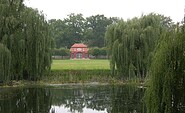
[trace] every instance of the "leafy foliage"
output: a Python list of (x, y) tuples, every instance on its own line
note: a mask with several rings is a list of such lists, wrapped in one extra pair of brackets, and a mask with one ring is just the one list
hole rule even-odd
[(108, 18), (103, 15), (97, 15), (84, 18), (82, 14), (75, 14), (73, 13), (67, 16), (69, 17), (62, 20), (57, 20), (53, 19), (49, 20), (50, 29), (51, 31), (51, 35), (54, 39), (56, 49), (57, 48), (65, 47), (69, 48), (75, 43), (82, 43), (82, 42), (86, 44), (90, 47), (103, 47), (105, 46), (104, 41), (104, 36), (107, 26), (119, 20), (118, 18)]
[(11, 61), (11, 52), (2, 44), (0, 44), (0, 80), (5, 80), (6, 81), (10, 79), (10, 75)]
[(56, 48), (52, 50), (52, 55), (55, 56), (69, 56), (70, 54), (70, 50), (65, 48), (62, 48), (58, 49)]
[(156, 50), (156, 52), (153, 59), (150, 70), (150, 79), (148, 84), (150, 88), (147, 88), (146, 95), (146, 100), (148, 113), (181, 113), (185, 112), (184, 105), (185, 107), (185, 94), (184, 96), (185, 88), (185, 66), (184, 68), (185, 62), (185, 54), (184, 56), (185, 48), (185, 44), (184, 46), (185, 40), (185, 33), (183, 30), (185, 27), (184, 25), (182, 31), (174, 30), (168, 31), (162, 35), (162, 40)]
[(97, 47), (92, 47), (94, 48), (89, 48), (88, 54), (89, 53), (91, 55), (95, 56), (95, 57), (99, 56), (103, 55), (101, 56), (106, 56), (107, 55), (107, 51), (106, 47), (99, 48)]
[[(9, 80), (12, 79), (17, 79), (15, 80), (23, 79), (38, 80), (43, 74), (44, 76), (45, 71), (50, 69), (51, 59), (50, 51), (51, 45), (51, 40), (49, 36), (48, 29), (48, 25), (46, 21), (45, 20), (44, 15), (36, 10), (26, 7), (23, 4), (23, 0), (1, 0), (0, 3), (0, 11), (1, 9), (0, 16), (1, 20), (0, 21), (0, 39), (2, 56), (9, 56), (5, 59), (0, 59), (0, 62), (6, 62), (3, 60), (9, 60), (11, 64), (9, 65), (11, 65), (10, 69), (8, 68), (2, 70), (8, 71), (8, 72), (7, 76), (11, 75), (11, 79), (9, 76)], [(2, 63), (3, 67), (6, 65)]]
[(115, 75), (115, 70), (118, 70), (118, 75), (124, 79), (129, 79), (135, 77), (139, 77), (144, 78), (147, 74), (151, 61), (155, 47), (160, 39), (160, 35), (163, 31), (163, 30), (171, 27), (167, 25), (169, 24), (170, 25), (171, 20), (165, 21), (164, 16), (159, 15), (151, 13), (152, 14), (140, 16), (142, 17), (140, 18), (133, 18), (132, 20), (122, 21), (117, 24), (114, 24), (108, 27), (106, 34), (106, 43), (111, 64), (112, 74)]

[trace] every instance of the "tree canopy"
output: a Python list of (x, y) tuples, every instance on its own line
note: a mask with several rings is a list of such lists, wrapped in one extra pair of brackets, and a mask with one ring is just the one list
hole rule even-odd
[(53, 38), (55, 43), (55, 47), (58, 48), (65, 47), (69, 48), (75, 43), (84, 43), (88, 45), (90, 47), (104, 47), (105, 45), (104, 40), (104, 36), (107, 26), (118, 21), (120, 19), (116, 18), (108, 18), (103, 15), (97, 15), (84, 18), (82, 14), (77, 14), (71, 13), (68, 17), (62, 20), (57, 20), (53, 19), (49, 20), (50, 29), (51, 31), (51, 35)]
[(156, 52), (153, 58), (149, 74), (149, 81), (147, 85), (149, 86), (146, 91), (146, 102), (148, 113), (181, 113), (185, 111), (184, 107), (185, 105), (185, 93), (184, 95), (185, 89), (185, 38), (185, 27), (184, 25), (180, 27), (179, 26), (175, 27), (177, 28), (163, 33), (161, 42), (159, 44), (156, 49)]
[(122, 21), (116, 24), (113, 24), (107, 28), (106, 35), (106, 43), (108, 51), (108, 53), (110, 57), (112, 74), (115, 75), (115, 70), (117, 70), (119, 76), (124, 79), (129, 79), (135, 77), (139, 77), (144, 78), (147, 74), (151, 61), (155, 47), (160, 39), (160, 34), (166, 29), (170, 29), (171, 25), (171, 19), (163, 16), (161, 15), (151, 13), (151, 14), (147, 15), (143, 15), (139, 18), (134, 18), (130, 20), (124, 21)]
[(8, 80), (15, 79), (17, 80), (22, 79), (38, 80), (43, 74), (44, 76), (45, 71), (50, 69), (51, 59), (50, 51), (51, 47), (51, 39), (49, 36), (48, 28), (48, 24), (45, 19), (44, 15), (40, 12), (31, 8), (24, 6), (23, 1), (24, 0), (1, 0), (0, 3), (0, 19), (1, 17), (0, 24), (0, 49), (1, 57), (0, 62), (2, 62), (0, 67), (1, 73), (3, 69), (5, 74), (1, 75), (0, 76), (7, 76), (1, 80), (5, 80), (5, 78), (8, 78)]
[(179, 26), (179, 24), (176, 25), (172, 23), (171, 19), (169, 17), (165, 17), (161, 15), (150, 13), (152, 14), (147, 15), (143, 15), (139, 18), (134, 18), (127, 21), (123, 21), (113, 25), (109, 26), (106, 32), (106, 40), (108, 52), (111, 63), (111, 68), (113, 75), (118, 74), (120, 78), (127, 79), (138, 77), (146, 77), (150, 79), (147, 82), (147, 88), (145, 96), (147, 108), (147, 113), (180, 113), (184, 112), (185, 100), (185, 94), (184, 96), (185, 88), (185, 51), (185, 25)]

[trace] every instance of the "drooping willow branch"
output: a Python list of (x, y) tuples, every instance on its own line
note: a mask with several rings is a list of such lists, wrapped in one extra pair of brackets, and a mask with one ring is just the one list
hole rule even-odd
[(148, 15), (143, 16), (140, 18), (134, 18), (131, 20), (125, 21), (121, 21), (120, 23), (109, 26), (106, 33), (106, 39), (108, 51), (110, 58), (112, 73), (115, 74), (115, 70), (117, 70), (119, 76), (126, 79), (135, 77), (139, 77), (144, 78), (147, 74), (149, 65), (150, 65), (153, 52), (160, 38), (160, 35), (163, 29), (164, 29), (168, 28), (162, 26), (167, 24), (161, 24), (164, 20), (164, 16), (159, 15), (155, 14), (150, 14)]
[[(10, 74), (3, 74), (2, 76), (11, 76), (11, 78), (9, 77), (9, 80), (14, 79), (18, 80), (21, 79), (39, 80), (46, 72), (48, 70), (50, 70), (51, 60), (51, 39), (49, 36), (48, 24), (45, 19), (44, 15), (36, 10), (27, 7), (23, 5), (23, 0), (17, 0), (10, 2), (6, 0), (1, 0), (0, 3), (0, 11), (1, 9), (0, 16), (1, 20), (0, 21), (0, 40), (2, 57), (6, 56), (6, 54), (10, 55), (11, 56), (6, 58), (9, 59), (10, 63), (10, 70), (9, 68), (2, 68), (3, 71)], [(4, 59), (0, 59), (0, 62), (4, 62)], [(0, 64), (4, 67), (7, 65), (5, 64)], [(4, 79), (2, 78), (2, 80), (6, 80)]]

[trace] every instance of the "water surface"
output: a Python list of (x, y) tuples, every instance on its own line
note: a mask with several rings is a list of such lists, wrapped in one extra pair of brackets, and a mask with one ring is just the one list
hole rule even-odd
[(16, 88), (0, 88), (0, 113), (145, 113), (145, 107), (143, 101), (144, 89), (135, 86), (125, 85), (113, 85), (115, 86), (107, 85), (84, 85), (86, 86), (80, 85), (63, 85), (59, 86), (38, 87)]

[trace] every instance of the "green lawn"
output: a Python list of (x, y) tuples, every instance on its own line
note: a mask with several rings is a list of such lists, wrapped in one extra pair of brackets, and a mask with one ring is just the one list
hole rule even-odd
[(51, 65), (51, 70), (86, 70), (101, 69), (110, 69), (109, 62), (108, 60), (53, 60), (52, 67)]

